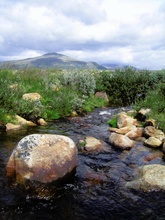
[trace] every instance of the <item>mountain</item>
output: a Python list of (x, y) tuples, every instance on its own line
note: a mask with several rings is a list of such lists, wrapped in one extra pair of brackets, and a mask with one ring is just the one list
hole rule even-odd
[(65, 55), (57, 53), (48, 53), (41, 56), (32, 58), (26, 58), (28, 59), (10, 61), (0, 62), (0, 68), (22, 69), (29, 68), (40, 68), (45, 69), (47, 68), (72, 69), (76, 68), (81, 69), (93, 69), (102, 70), (106, 69), (104, 66), (100, 65), (95, 62), (88, 62), (80, 61)]
[(122, 68), (126, 65), (119, 63), (105, 63), (103, 64), (102, 64), (105, 68), (111, 70), (115, 70), (117, 68)]
[(117, 63), (102, 63), (103, 66), (108, 70), (114, 70), (118, 68), (123, 69), (127, 67), (130, 67), (136, 70), (140, 70), (141, 69), (134, 66), (127, 64), (119, 63), (115, 62)]

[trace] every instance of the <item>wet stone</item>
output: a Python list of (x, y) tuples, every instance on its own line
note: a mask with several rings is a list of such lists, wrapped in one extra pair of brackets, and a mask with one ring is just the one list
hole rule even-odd
[[(14, 150), (12, 155), (10, 157), (6, 167), (6, 172), (7, 178), (11, 180), (16, 184), (20, 185), (26, 189), (28, 185), (35, 188), (35, 184), (33, 184), (34, 181), (40, 183), (44, 184), (53, 182), (63, 178), (70, 173), (76, 168), (78, 160), (77, 155), (77, 149), (74, 142), (69, 138), (65, 136), (60, 135), (42, 134), (34, 134), (27, 136), (20, 141)], [(29, 150), (29, 144), (32, 147)]]

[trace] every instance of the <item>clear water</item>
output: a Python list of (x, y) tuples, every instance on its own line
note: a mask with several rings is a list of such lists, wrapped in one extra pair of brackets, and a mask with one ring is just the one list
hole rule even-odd
[[(30, 220), (37, 219), (74, 220), (108, 220), (127, 219), (131, 220), (136, 219), (161, 219), (165, 219), (165, 192), (161, 191), (146, 193), (140, 191), (127, 189), (125, 185), (127, 181), (131, 181), (135, 176), (137, 168), (142, 165), (155, 163), (164, 164), (164, 157), (157, 157), (151, 160), (146, 159), (148, 155), (151, 155), (156, 152), (152, 149), (144, 147), (142, 143), (137, 143), (134, 148), (128, 151), (122, 151), (114, 149), (108, 142), (108, 138), (109, 134), (107, 122), (116, 112), (121, 111), (121, 109), (97, 109), (93, 112), (85, 117), (79, 117), (71, 119), (59, 120), (52, 123), (47, 127), (43, 127), (31, 128), (20, 133), (6, 133), (1, 130), (0, 139), (0, 219), (5, 220)], [(19, 140), (24, 136), (33, 133), (50, 133), (67, 135), (72, 138), (77, 144), (79, 140), (87, 136), (93, 136), (104, 141), (107, 148), (107, 152), (97, 153), (89, 153), (79, 151), (79, 164), (76, 170), (76, 173), (71, 180), (58, 188), (49, 199), (36, 198), (32, 198), (17, 188), (14, 188), (7, 184), (5, 177), (5, 167), (9, 157), (13, 149)]]

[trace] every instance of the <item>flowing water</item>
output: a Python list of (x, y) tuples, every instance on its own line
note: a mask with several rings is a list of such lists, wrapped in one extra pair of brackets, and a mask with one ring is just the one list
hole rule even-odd
[[(158, 156), (151, 159), (146, 159), (155, 152), (154, 150), (143, 146), (142, 142), (136, 143), (135, 147), (130, 150), (121, 151), (114, 148), (108, 142), (109, 133), (108, 129), (107, 120), (111, 118), (116, 113), (125, 109), (116, 109), (108, 108), (106, 109), (97, 109), (86, 116), (69, 119), (64, 119), (58, 120), (46, 127), (30, 128), (26, 131), (12, 133), (1, 131), (0, 138), (0, 219), (5, 220), (38, 220), (42, 219), (67, 220), (112, 220), (125, 219), (130, 220), (143, 219), (148, 220), (165, 219), (165, 192), (161, 191), (145, 193), (137, 190), (133, 190), (129, 189), (125, 186), (126, 182), (133, 180), (136, 174), (137, 168), (142, 165), (158, 163), (159, 164), (165, 164), (163, 158)], [(33, 198), (21, 191), (20, 189), (11, 187), (6, 181), (5, 176), (5, 167), (13, 149), (20, 139), (27, 135), (33, 133), (46, 133), (67, 135), (73, 139), (77, 145), (79, 140), (87, 136), (92, 136), (104, 141), (106, 146), (107, 150), (103, 152), (90, 153), (79, 150), (79, 163), (74, 177), (68, 182), (60, 186), (52, 196), (53, 197), (45, 199), (41, 198)]]

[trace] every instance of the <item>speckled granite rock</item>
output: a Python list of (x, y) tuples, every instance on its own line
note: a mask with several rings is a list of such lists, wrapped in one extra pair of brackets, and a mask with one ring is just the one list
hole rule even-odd
[(14, 150), (7, 164), (6, 169), (6, 173), (7, 177), (16, 183), (23, 185), (27, 180), (31, 181), (35, 181), (43, 183), (49, 183), (57, 180), (60, 178), (62, 178), (73, 170), (77, 166), (78, 158), (77, 153), (77, 149), (74, 142), (69, 138), (65, 136), (60, 135), (48, 134), (33, 134), (25, 137), (20, 141)]

